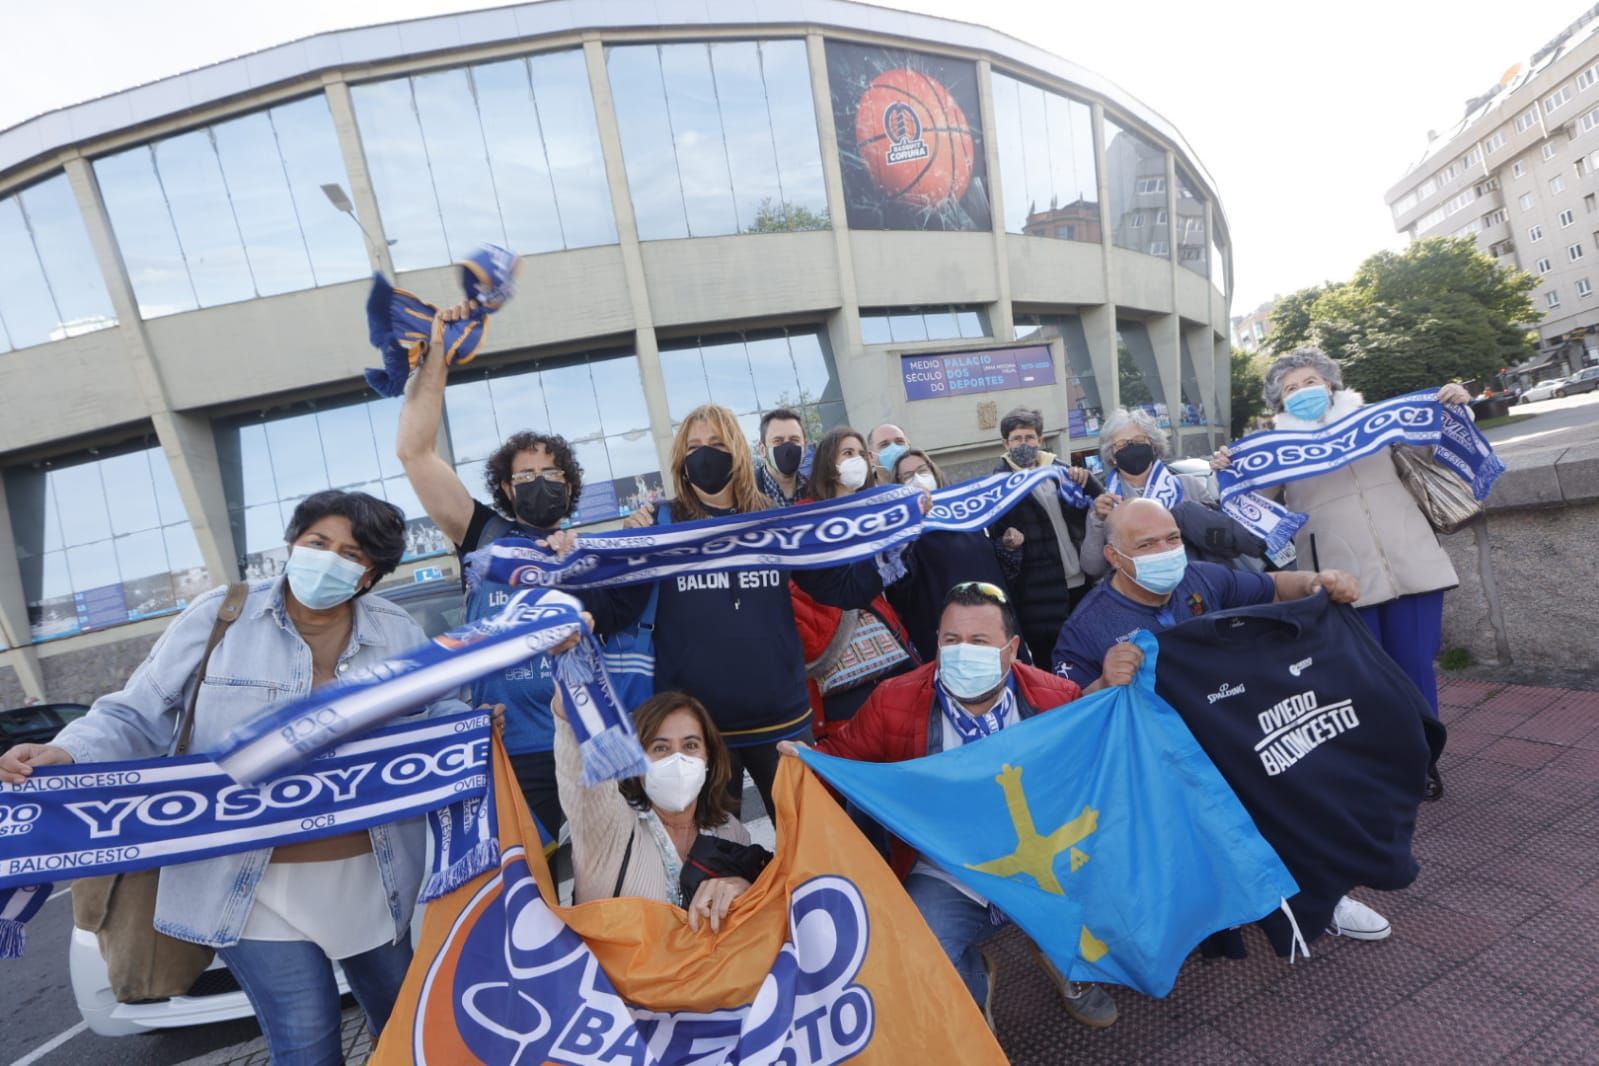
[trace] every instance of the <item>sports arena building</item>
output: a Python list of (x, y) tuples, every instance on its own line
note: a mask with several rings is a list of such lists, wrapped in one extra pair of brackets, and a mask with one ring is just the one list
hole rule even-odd
[(706, 399), (734, 408), (753, 438), (761, 410), (800, 406), (815, 427), (895, 421), (957, 471), (987, 470), (998, 451), (998, 418), (1017, 404), (1041, 408), (1058, 451), (1090, 455), (1105, 410), (1141, 403), (1171, 426), (1177, 452), (1208, 453), (1228, 422), (1230, 249), (1215, 186), (1178, 131), (1119, 87), (1066, 59), (983, 27), (835, 0), (545, 2), (318, 35), (53, 112), (0, 133), (0, 540), (0, 707), (30, 694), (84, 700), (123, 680), (173, 613), (210, 584), (282, 568), (284, 522), (299, 498), (324, 487), (356, 487), (389, 497), (412, 515), (411, 566), (454, 571), (440, 534), (425, 520), (392, 452), (399, 400), (375, 398), (360, 375), (377, 361), (362, 310), (373, 269), (440, 303), (460, 298), (455, 260), (487, 241), (527, 255), (516, 300), (492, 319), (477, 360), (452, 371), (440, 447), (479, 493), (484, 456), (513, 429), (545, 426), (574, 440), (586, 475), (579, 524), (604, 524), (659, 493), (675, 419)]

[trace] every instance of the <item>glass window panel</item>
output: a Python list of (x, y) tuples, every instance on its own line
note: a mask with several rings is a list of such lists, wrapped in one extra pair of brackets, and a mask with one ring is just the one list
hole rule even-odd
[(186, 570), (204, 567), (203, 557), (196, 537), (191, 526), (185, 525), (166, 526), (162, 531), (166, 547), (168, 561), (174, 573), (180, 573)]
[(573, 442), (574, 454), (583, 471), (583, 476), (586, 487), (610, 481), (614, 478), (604, 438), (596, 438)]
[(487, 465), (486, 460), (480, 459), (456, 464), (455, 469), (458, 475), (469, 492), (476, 497), (487, 499), (491, 491), (485, 486), (485, 476)]
[(629, 477), (658, 470), (659, 462), (652, 436), (648, 431), (606, 437), (605, 444), (613, 477)]
[(1164, 428), (1170, 427), (1170, 419), (1156, 357), (1145, 326), (1139, 322), (1118, 323), (1118, 370), (1121, 405), (1128, 408), (1138, 407), (1156, 418)]
[[(121, 578), (125, 582), (151, 575), (169, 573), (169, 567), (164, 538), (161, 529), (153, 529), (118, 537), (112, 541)], [(136, 606), (130, 602), (129, 607), (137, 610)]]
[(806, 44), (803, 40), (760, 41), (760, 54), (765, 84), (765, 97), (774, 139), (783, 198), (788, 207), (803, 209), (819, 220), (827, 220), (827, 205)]
[(745, 414), (738, 414), (737, 419), (742, 439), (746, 446), (753, 448), (759, 437), (759, 428), (760, 412), (750, 412)]
[(74, 592), (82, 592), (120, 583), (121, 579), (112, 540), (107, 539), (68, 548), (66, 554)]
[(351, 88), (351, 92), (360, 130), (360, 134), (382, 219), (383, 232), (392, 243), (391, 252), (396, 270), (412, 270), (451, 262), (429, 163), (409, 79), (401, 78)]
[(167, 199), (192, 282), (201, 306), (212, 306), (252, 299), (257, 293), (209, 130), (199, 130), (158, 141), (153, 146), (159, 178)]
[(1202, 276), (1209, 273), (1205, 258), (1208, 245), (1204, 221), (1205, 203), (1199, 198), (1196, 185), (1179, 169), (1177, 211), (1179, 263), (1187, 269)]
[(784, 195), (779, 180), (776, 151), (761, 66), (760, 47), (754, 42), (722, 42), (709, 45), (717, 100), (720, 106), (721, 128), (725, 138), (738, 228), (747, 231), (754, 227), (758, 215), (770, 218), (777, 211), (780, 218)]
[(365, 406), (371, 425), (372, 436), (375, 442), (380, 474), (385, 478), (404, 475), (403, 466), (397, 456), (394, 444), (397, 440), (399, 412), (403, 403), (402, 397), (369, 400)]
[(188, 516), (165, 453), (158, 447), (147, 452), (154, 495), (161, 524), (187, 523)]
[(1022, 125), (1020, 99), (1022, 84), (1014, 79), (995, 73), (992, 78), (991, 93), (994, 107), (1006, 230), (1012, 233), (1024, 233), (1031, 208), (1026, 169), (1025, 138)]
[[(238, 427), (235, 433), (225, 434), (219, 444), (219, 453), (223, 459), (225, 484), (236, 479), (238, 485), (237, 502), (246, 506), (277, 500), (278, 492), (272, 466), (272, 459), (264, 424), (246, 424)], [(236, 450), (236, 463), (227, 462), (226, 455)], [(235, 497), (230, 485), (229, 497)]]
[(506, 232), (507, 246), (525, 255), (559, 250), (564, 247), (560, 218), (526, 59), (516, 59), (472, 67), (471, 76), (494, 183)]
[(609, 434), (650, 429), (650, 421), (637, 356), (630, 355), (623, 357), (596, 358), (590, 365), (595, 395), (604, 398), (601, 414), (604, 430)]
[(42, 557), (42, 565), (40, 569), (40, 598), (70, 597), (73, 590), (71, 578), (67, 563), (66, 551), (62, 550), (49, 553)]
[[(320, 433), (329, 486), (341, 487), (375, 479), (381, 476), (377, 455), (378, 447), (365, 403), (318, 411), (315, 422)], [(392, 437), (383, 446), (392, 452)]]
[(733, 199), (730, 172), (707, 44), (660, 45), (661, 69), (690, 235), (698, 237), (736, 233), (738, 228)]
[(411, 82), (451, 259), (461, 258), (486, 241), (505, 245), (506, 241), (484, 139), (466, 70), (458, 69), (416, 76)]
[(1034, 86), (1021, 84), (1018, 91), (1021, 124), (1023, 129), (1022, 156), (1025, 163), (1028, 208), (1030, 220), (1048, 215), (1060, 205), (1056, 202), (1051, 181), (1047, 117), (1044, 91)]
[(759, 404), (744, 343), (742, 338), (718, 342), (702, 342), (701, 348), (712, 402), (722, 405), (739, 414), (758, 410)]
[(821, 332), (817, 330), (803, 331), (790, 331), (789, 340), (800, 388), (811, 404), (821, 401), (841, 401), (840, 387), (833, 370), (832, 360), (824, 347)]
[(24, 347), (49, 342), (60, 321), (52, 296), (41, 271), (33, 240), (28, 230), (19, 198), (11, 197), (0, 201), (0, 315), (4, 316), (8, 331), (16, 346)]
[(501, 438), (517, 432), (532, 429), (541, 429), (551, 424), (547, 412), (553, 405), (546, 402), (543, 375), (536, 371), (528, 371), (523, 373), (489, 378), (489, 389)]
[(147, 145), (97, 160), (93, 166), (105, 206), (143, 318), (150, 319), (194, 309), (199, 306), (177, 238), (165, 195), (156, 176), (153, 149)]
[(555, 367), (542, 371), (541, 378), (549, 413), (549, 425), (553, 431), (573, 441), (600, 437), (602, 433), (601, 417), (587, 361), (580, 363)]
[(616, 243), (617, 232), (585, 59), (580, 49), (531, 56), (530, 68), (537, 111), (566, 247), (571, 248)]
[(43, 533), (42, 546), (44, 551), (55, 551), (65, 547), (66, 540), (55, 495), (54, 479), (42, 472), (37, 480), (44, 485), (44, 496), (42, 509), (43, 525)]
[(326, 96), (319, 94), (271, 108), (269, 117), (303, 241), (308, 251), (315, 285), (326, 285), (365, 277), (371, 270), (364, 239), (359, 229), (333, 206), (321, 189), (321, 185), (339, 183), (348, 193), (350, 185)]
[(950, 310), (927, 311), (923, 316), (927, 338), (931, 340), (954, 339), (961, 337), (962, 333), (954, 312)]
[(662, 76), (659, 47), (653, 45), (613, 47), (607, 50), (607, 64), (628, 183), (641, 240), (680, 238), (690, 235)]
[[(19, 197), (60, 317), (54, 334), (66, 337), (116, 324), (115, 314), (68, 178), (63, 173), (22, 192)], [(11, 268), (0, 267), (0, 285), (9, 286)], [(0, 252), (0, 262), (8, 258)]]
[(266, 435), (279, 499), (301, 498), (330, 486), (315, 418), (311, 415), (300, 415), (266, 422)]
[(746, 343), (749, 361), (755, 384), (759, 408), (764, 411), (783, 406), (791, 407), (815, 401), (817, 397), (802, 397), (787, 337), (780, 334), (775, 336), (749, 338)]
[(844, 404), (840, 401), (822, 404), (817, 408), (824, 432), (843, 425), (847, 424), (847, 413)]
[(1092, 157), (1091, 111), (1087, 106), (1055, 93), (1043, 93), (1046, 105), (1048, 164), (1054, 201), (1061, 209), (1082, 201), (1093, 201), (1097, 199)]
[(287, 180), (277, 149), (271, 121), (266, 113), (256, 113), (213, 126), (216, 151), (258, 293), (265, 296), (312, 287), (316, 284)]
[(100, 472), (113, 534), (124, 534), (159, 527), (162, 523), (150, 470), (150, 450), (141, 451), (112, 457), (99, 461)]
[(889, 315), (890, 331), (894, 342), (906, 342), (925, 341), (929, 339), (924, 315), (918, 311), (908, 313), (894, 313)]
[(256, 553), (270, 550), (283, 544), (286, 522), (276, 501), (258, 506), (245, 508), (242, 514), (244, 541), (242, 548), (245, 553)]
[(956, 315), (959, 338), (979, 338), (987, 336), (987, 330), (983, 323), (980, 313), (973, 311), (959, 311)]
[(863, 344), (885, 344), (892, 343), (893, 339), (888, 316), (881, 314), (861, 314), (861, 327)]
[(1170, 225), (1161, 213), (1167, 205), (1165, 152), (1107, 118), (1105, 122), (1106, 150), (1109, 174), (1110, 220), (1114, 228), (1113, 237), (1116, 246), (1150, 254), (1168, 255)]
[(99, 465), (91, 462), (51, 469), (49, 476), (65, 542), (68, 546), (79, 545), (108, 538), (112, 532)]
[(454, 383), (446, 386), (445, 403), (451, 445), (456, 463), (486, 459), (500, 443), (500, 436), (487, 380), (477, 380)]
[[(402, 476), (385, 479), (373, 494), (382, 496), (402, 510), (409, 521), (426, 517), (426, 512), (408, 478)], [(467, 485), (468, 491), (476, 495), (477, 486)]]
[(1100, 237), (1090, 107), (1071, 99), (996, 73), (993, 78), (1008, 232), (1096, 242)]
[(697, 346), (661, 350), (660, 360), (667, 393), (670, 416), (675, 425), (694, 408), (708, 401), (710, 394), (700, 350)]

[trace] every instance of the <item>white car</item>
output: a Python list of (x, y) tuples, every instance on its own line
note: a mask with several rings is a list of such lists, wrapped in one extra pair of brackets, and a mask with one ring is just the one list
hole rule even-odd
[(1553, 398), (1559, 388), (1566, 384), (1569, 379), (1565, 377), (1557, 377), (1540, 382), (1530, 387), (1523, 392), (1518, 402), (1524, 404)]

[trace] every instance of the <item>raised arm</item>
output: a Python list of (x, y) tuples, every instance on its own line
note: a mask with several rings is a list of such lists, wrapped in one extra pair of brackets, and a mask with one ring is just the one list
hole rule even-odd
[(398, 423), (396, 451), (411, 484), (428, 516), (452, 543), (460, 545), (464, 541), (473, 513), (473, 499), (455, 471), (437, 452), (436, 442), (442, 416), (447, 368), (443, 356), (443, 316), (435, 316), (428, 352), (407, 384)]

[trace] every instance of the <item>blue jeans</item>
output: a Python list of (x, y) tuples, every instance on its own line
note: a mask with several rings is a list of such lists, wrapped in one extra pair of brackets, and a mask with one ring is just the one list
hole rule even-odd
[[(332, 963), (317, 945), (308, 941), (242, 940), (218, 952), (249, 998), (266, 1039), (273, 1066), (318, 1066), (343, 1063), (340, 999)], [(351, 991), (366, 1015), (369, 1029), (376, 1038), (390, 1014), (412, 956), (409, 937), (397, 945), (385, 945), (340, 961)]]
[(914, 872), (905, 882), (906, 891), (937, 939), (979, 1006), (986, 1002), (988, 989), (987, 975), (982, 964), (979, 945), (1000, 930), (992, 922), (988, 907), (976, 902), (946, 881)]

